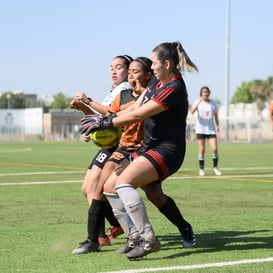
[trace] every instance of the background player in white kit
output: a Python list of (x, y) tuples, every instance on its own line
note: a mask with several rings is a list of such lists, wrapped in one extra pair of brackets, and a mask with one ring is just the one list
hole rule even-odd
[(197, 121), (195, 129), (199, 148), (199, 153), (198, 157), (199, 163), (199, 175), (202, 176), (206, 174), (204, 169), (205, 163), (205, 144), (207, 139), (209, 142), (212, 154), (213, 166), (213, 171), (215, 175), (221, 175), (221, 172), (218, 168), (218, 163), (219, 155), (218, 157), (217, 139), (217, 135), (219, 135), (219, 126), (218, 111), (218, 107), (215, 101), (209, 99), (210, 94), (211, 94), (210, 90), (207, 86), (203, 86), (200, 91), (200, 97), (193, 105), (191, 109), (192, 114), (197, 110)]

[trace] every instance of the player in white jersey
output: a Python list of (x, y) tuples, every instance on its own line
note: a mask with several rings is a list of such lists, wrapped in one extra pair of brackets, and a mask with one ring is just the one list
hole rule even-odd
[[(133, 59), (128, 55), (118, 55), (112, 60), (110, 68), (110, 76), (113, 82), (112, 88), (101, 104), (95, 101), (82, 92), (76, 93), (76, 98), (71, 101), (70, 106), (72, 109), (76, 109), (82, 111), (86, 115), (94, 114), (95, 112), (103, 114), (107, 114), (109, 108), (117, 94), (124, 90), (130, 89), (131, 87), (127, 80), (129, 65)], [(103, 148), (99, 150), (97, 154), (92, 159), (86, 172), (82, 186), (82, 192), (86, 197), (90, 206), (92, 201), (94, 192), (97, 186), (103, 168), (108, 159), (117, 147), (113, 147), (107, 149)], [(110, 239), (114, 238), (123, 233), (123, 231), (118, 221), (114, 216), (110, 205), (104, 207), (106, 218), (110, 224), (108, 231), (104, 235), (104, 222), (101, 228), (99, 240), (99, 244), (103, 246), (111, 244)], [(83, 140), (87, 142), (90, 141), (89, 136), (85, 136)]]
[(207, 139), (209, 142), (212, 154), (213, 166), (213, 171), (215, 175), (221, 175), (221, 171), (218, 168), (218, 160), (217, 135), (219, 131), (218, 107), (215, 101), (209, 99), (210, 94), (211, 94), (210, 90), (207, 86), (203, 86), (200, 91), (200, 97), (193, 105), (191, 109), (192, 114), (197, 111), (197, 118), (196, 129), (195, 127), (199, 149), (199, 153), (198, 157), (199, 163), (199, 175), (204, 177), (205, 173), (204, 167), (205, 165), (205, 145)]

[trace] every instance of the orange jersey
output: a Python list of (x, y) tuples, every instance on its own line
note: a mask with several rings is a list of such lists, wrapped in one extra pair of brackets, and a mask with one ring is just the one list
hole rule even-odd
[(272, 111), (273, 111), (273, 101), (271, 101), (269, 105), (269, 110)]
[[(127, 151), (128, 150), (134, 150), (142, 146), (144, 129), (144, 125), (143, 127), (144, 122), (140, 121), (132, 124), (123, 126), (123, 130), (121, 138), (120, 137), (119, 147), (128, 147)], [(128, 90), (124, 90), (119, 93), (115, 98), (109, 109), (109, 112), (116, 113), (125, 109), (135, 103), (139, 96), (136, 97), (132, 95), (132, 91), (133, 90), (129, 89)]]

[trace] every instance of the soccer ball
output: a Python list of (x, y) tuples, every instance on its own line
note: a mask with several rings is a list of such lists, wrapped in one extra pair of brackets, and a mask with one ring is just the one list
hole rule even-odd
[(103, 129), (92, 132), (89, 136), (93, 143), (102, 148), (110, 148), (118, 144), (119, 140), (121, 136), (122, 132), (121, 128), (113, 128), (109, 129)]

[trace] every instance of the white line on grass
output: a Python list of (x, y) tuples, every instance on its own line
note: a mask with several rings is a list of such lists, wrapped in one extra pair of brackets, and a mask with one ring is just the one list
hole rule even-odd
[(180, 270), (197, 269), (201, 268), (220, 267), (231, 266), (236, 265), (247, 264), (256, 263), (273, 262), (273, 257), (267, 257), (269, 258), (253, 259), (241, 260), (237, 261), (221, 262), (216, 263), (200, 264), (193, 265), (175, 266), (166, 267), (152, 268), (135, 269), (125, 270), (106, 272), (99, 272), (102, 273), (142, 273), (146, 272), (173, 271)]
[(28, 185), (33, 185), (50, 184), (64, 184), (77, 183), (81, 183), (84, 181), (80, 180), (65, 180), (61, 181), (43, 181), (27, 182), (20, 182), (4, 183), (0, 183), (0, 186), (4, 186), (21, 185), (19, 186)]
[(211, 178), (221, 179), (230, 178), (247, 178), (264, 177), (271, 177), (273, 176), (273, 172), (272, 174), (266, 174), (248, 175), (225, 175), (217, 176), (213, 175), (209, 176), (201, 176), (197, 175), (189, 176), (184, 175), (178, 176), (174, 176), (167, 178), (170, 179), (183, 179), (198, 178), (202, 179)]
[[(239, 168), (221, 168), (221, 170), (241, 170), (239, 171), (244, 170), (273, 170), (273, 167), (271, 166), (265, 166), (263, 167), (255, 167)], [(190, 168), (182, 168), (184, 167), (180, 168), (180, 170), (185, 171), (191, 171), (194, 169)]]
[(25, 152), (29, 152), (33, 150), (30, 148), (15, 149), (7, 149), (3, 148), (5, 149), (1, 149), (1, 153), (12, 153)]
[[(16, 173), (4, 173), (0, 174), (0, 176), (14, 176), (27, 175), (46, 174), (52, 174), (71, 173), (81, 173), (85, 171), (84, 168), (83, 170), (75, 171), (53, 171), (35, 172)], [(273, 170), (273, 167), (250, 167), (248, 168), (221, 168), (222, 171), (229, 170), (269, 170)], [(192, 171), (192, 169), (187, 169), (181, 168), (181, 171)], [(226, 177), (237, 177), (240, 175), (230, 175)], [(241, 175), (240, 177), (246, 176), (250, 176), (248, 175)], [(187, 176), (187, 178), (190, 177), (194, 177), (192, 176)], [(256, 176), (261, 176), (262, 174), (258, 175)], [(178, 177), (174, 175), (173, 177)], [(253, 174), (252, 176), (254, 176)], [(183, 177), (185, 177), (184, 175)], [(180, 176), (179, 177), (180, 179)]]
[[(32, 185), (51, 184), (57, 184), (82, 183), (82, 180), (59, 180), (55, 181), (43, 181), (23, 182), (0, 182), (0, 186), (4, 186), (21, 185)], [(248, 177), (246, 178), (265, 177), (272, 177), (273, 175), (273, 174), (266, 174), (264, 175), (247, 175), (225, 176), (207, 176), (203, 177), (195, 176), (172, 176), (168, 178), (169, 180), (184, 179), (194, 179), (198, 178), (202, 179), (209, 178), (219, 179), (232, 178), (241, 178)], [(267, 182), (272, 183), (271, 179), (265, 182)], [(69, 173), (67, 172), (62, 172), (65, 173)], [(46, 173), (42, 173), (40, 174), (44, 174)], [(24, 174), (22, 175), (26, 175), (28, 174)]]
[(19, 176), (34, 175), (38, 175), (43, 174), (41, 175), (48, 174), (66, 174), (79, 173), (83, 173), (84, 171), (84, 170), (82, 171), (50, 171), (38, 172), (34, 172), (18, 173), (12, 173), (0, 174), (0, 176)]

